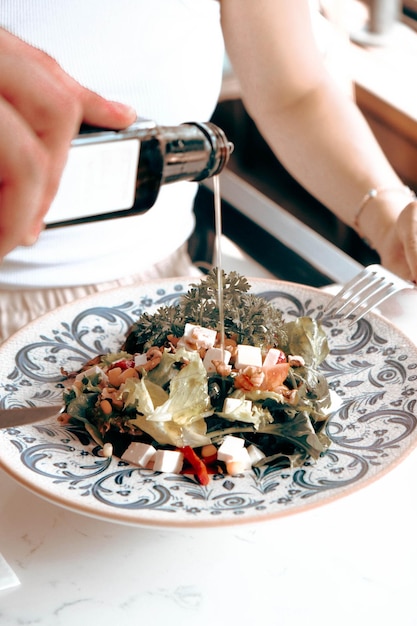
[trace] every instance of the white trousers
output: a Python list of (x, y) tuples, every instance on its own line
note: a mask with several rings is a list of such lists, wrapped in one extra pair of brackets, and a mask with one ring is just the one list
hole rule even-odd
[(152, 267), (148, 270), (139, 274), (125, 277), (117, 280), (88, 285), (83, 285), (60, 288), (9, 290), (0, 290), (0, 343), (31, 321), (57, 307), (91, 294), (121, 287), (131, 286), (136, 288), (139, 284), (153, 279), (174, 277), (178, 276), (195, 277), (201, 276), (201, 272), (192, 263), (187, 251), (187, 245), (184, 246), (164, 260)]

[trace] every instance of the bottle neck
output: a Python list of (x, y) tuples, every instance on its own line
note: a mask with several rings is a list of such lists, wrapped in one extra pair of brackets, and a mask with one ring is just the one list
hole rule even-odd
[(234, 146), (228, 141), (223, 131), (214, 124), (190, 122), (173, 127), (160, 127), (158, 135), (164, 160), (161, 184), (169, 183), (183, 180), (194, 181), (200, 181), (220, 173), (227, 163)]

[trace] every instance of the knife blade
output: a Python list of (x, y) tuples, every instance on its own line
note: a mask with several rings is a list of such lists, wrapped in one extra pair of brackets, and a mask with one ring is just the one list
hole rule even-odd
[(50, 405), (46, 406), (26, 407), (20, 407), (5, 409), (0, 409), (0, 429), (22, 426), (35, 423), (53, 416), (57, 416), (63, 409), (62, 405)]

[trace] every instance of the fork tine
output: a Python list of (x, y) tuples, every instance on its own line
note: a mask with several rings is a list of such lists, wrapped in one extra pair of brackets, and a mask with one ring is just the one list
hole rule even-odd
[[(363, 318), (370, 310), (376, 307), (381, 304), (388, 298), (395, 293), (401, 290), (401, 287), (389, 284), (382, 287), (368, 299), (362, 302), (359, 302), (353, 309), (349, 311), (349, 318), (352, 314), (353, 316), (349, 323), (349, 326)], [(357, 313), (355, 316), (355, 311)]]
[(345, 284), (345, 286), (326, 304), (324, 311), (328, 311), (330, 309), (334, 309), (338, 312), (345, 307), (351, 300), (351, 298), (361, 294), (367, 287), (379, 279), (378, 278), (373, 270), (373, 266), (366, 267), (358, 274)]
[(403, 280), (379, 265), (375, 264), (365, 268), (345, 285), (327, 304), (324, 309), (323, 313), (327, 312), (334, 316), (338, 315), (344, 319), (351, 318), (350, 325), (360, 320), (365, 314), (395, 293), (404, 289), (416, 287), (412, 282)]
[[(375, 294), (385, 287), (383, 279), (370, 274), (365, 276), (350, 289), (345, 294), (346, 298), (342, 297), (339, 301), (341, 306), (337, 306), (336, 311), (339, 315), (348, 308), (350, 314), (352, 310), (357, 308), (362, 303), (367, 300), (368, 296), (371, 296)], [(332, 305), (338, 305), (338, 302), (331, 302)]]
[(336, 305), (339, 301), (343, 300), (344, 296), (355, 286), (361, 283), (368, 275), (367, 267), (345, 284), (329, 302), (326, 306), (326, 310), (332, 306)]

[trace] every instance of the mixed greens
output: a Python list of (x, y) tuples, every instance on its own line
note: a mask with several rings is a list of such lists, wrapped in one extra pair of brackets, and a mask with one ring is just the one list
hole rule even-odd
[[(200, 283), (192, 285), (176, 304), (159, 308), (154, 314), (143, 313), (129, 330), (119, 352), (97, 356), (77, 372), (67, 373), (68, 385), (64, 392), (66, 412), (60, 419), (76, 425), (82, 424), (95, 441), (118, 456), (130, 460), (128, 451), (133, 443), (141, 443), (148, 450), (177, 452), (181, 457), (180, 471), (195, 474), (201, 483), (206, 484), (210, 473), (241, 472), (249, 467), (298, 466), (310, 458), (317, 459), (330, 445), (325, 430), (330, 408), (330, 396), (326, 380), (319, 367), (329, 352), (326, 336), (318, 321), (304, 316), (287, 323), (279, 310), (263, 298), (251, 293), (248, 281), (236, 272), (221, 275), (224, 310), (224, 325), (220, 329), (218, 297), (219, 276), (214, 268)], [(241, 452), (234, 458), (229, 448), (235, 445), (247, 454), (243, 464)], [(144, 467), (157, 468), (153, 461), (147, 461)]]

